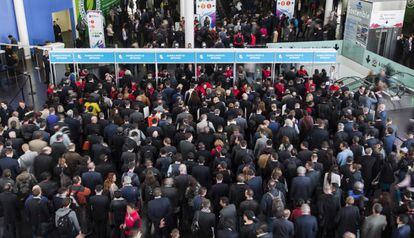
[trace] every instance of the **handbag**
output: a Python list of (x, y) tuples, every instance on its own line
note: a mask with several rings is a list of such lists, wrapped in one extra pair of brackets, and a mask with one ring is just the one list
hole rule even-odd
[(199, 222), (199, 213), (201, 212), (197, 211), (194, 218), (192, 223), (191, 226), (191, 230), (193, 233), (197, 233), (200, 229)]
[(379, 184), (379, 180), (382, 173), (383, 167), (381, 169), (373, 180), (372, 179), (371, 185), (373, 186), (377, 186)]
[(84, 151), (88, 151), (90, 148), (90, 143), (87, 139), (86, 142), (85, 140), (82, 146), (82, 150)]

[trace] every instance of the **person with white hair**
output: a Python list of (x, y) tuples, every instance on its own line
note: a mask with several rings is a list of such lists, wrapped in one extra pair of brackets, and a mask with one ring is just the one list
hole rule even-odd
[(293, 202), (299, 201), (300, 200), (307, 201), (311, 199), (312, 193), (311, 189), (312, 187), (312, 182), (310, 178), (306, 176), (306, 168), (300, 165), (297, 169), (297, 177), (292, 178), (290, 193), (290, 197)]
[(291, 143), (293, 144), (297, 142), (299, 138), (298, 135), (298, 131), (294, 128), (294, 124), (292, 120), (288, 118), (289, 119), (286, 119), (283, 127), (279, 129), (278, 136), (277, 136), (280, 141), (284, 136), (288, 137)]
[(301, 209), (302, 215), (297, 218), (295, 224), (295, 237), (298, 238), (314, 238), (317, 236), (318, 228), (318, 223), (316, 217), (312, 216), (310, 207), (308, 204), (304, 203), (301, 207)]

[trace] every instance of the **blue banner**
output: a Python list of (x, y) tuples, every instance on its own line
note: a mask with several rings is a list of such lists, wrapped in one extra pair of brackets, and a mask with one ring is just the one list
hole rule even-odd
[(237, 63), (273, 63), (275, 60), (275, 54), (270, 52), (249, 52), (247, 53), (236, 53), (236, 57), (235, 58)]
[(104, 50), (94, 50), (89, 51), (83, 50), (75, 51), (67, 50), (50, 51), (50, 60), (51, 64), (58, 63), (64, 64), (69, 63), (92, 64), (101, 64), (105, 63), (110, 64), (120, 63), (143, 64), (145, 63), (162, 64), (198, 63), (203, 64), (247, 63), (263, 63), (267, 64), (276, 63), (313, 63), (317, 64), (332, 63), (336, 63), (337, 52), (333, 50), (323, 50), (305, 49), (293, 51), (282, 50), (279, 52), (275, 49), (267, 49), (270, 51), (250, 50), (240, 49), (217, 51), (216, 49), (212, 50), (206, 49), (200, 52), (186, 51), (177, 49), (177, 52), (167, 50), (163, 51), (162, 50), (146, 51), (140, 52), (136, 49), (130, 51), (123, 49), (121, 50), (112, 52)]
[(235, 59), (234, 58), (234, 53), (230, 52), (205, 52), (201, 53), (197, 53), (196, 55), (196, 59), (197, 63), (233, 63)]
[(130, 52), (125, 52), (120, 53), (115, 53), (116, 61), (118, 63), (155, 63), (155, 53), (148, 53)]
[(157, 56), (157, 63), (165, 64), (172, 63), (170, 64), (179, 63), (194, 63), (195, 61), (195, 54), (190, 52), (162, 52), (156, 54)]
[(314, 62), (317, 63), (335, 63), (336, 61), (336, 52), (315, 52), (314, 55)]
[(276, 53), (276, 58), (275, 62), (278, 63), (313, 63), (314, 57), (314, 56), (313, 52), (279, 52), (281, 53)]
[(72, 63), (74, 62), (73, 55), (72, 53), (60, 52), (51, 52), (49, 55), (49, 59), (51, 63)]
[(76, 52), (78, 53), (74, 53), (75, 61), (78, 63), (94, 64), (105, 63), (115, 63), (115, 60), (114, 53), (106, 52)]

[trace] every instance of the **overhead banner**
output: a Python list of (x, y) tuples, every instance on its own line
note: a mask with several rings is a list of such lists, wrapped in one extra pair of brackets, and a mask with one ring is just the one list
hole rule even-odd
[(393, 27), (397, 28), (401, 28), (403, 25), (405, 13), (405, 10), (388, 10), (384, 11), (373, 11), (371, 19), (371, 23), (370, 28), (374, 29), (377, 28), (393, 28)]
[(196, 0), (196, 12), (198, 19), (203, 27), (205, 22), (207, 17), (210, 24), (210, 28), (211, 28), (215, 27), (216, 23), (216, 0)]
[(277, 0), (276, 9), (276, 15), (279, 17), (283, 15), (283, 14), (290, 18), (293, 18), (295, 9), (295, 0)]
[(92, 10), (100, 10), (104, 13), (106, 13), (114, 6), (120, 5), (119, 4), (120, 0), (74, 0), (74, 8), (76, 20), (79, 24), (79, 22), (84, 22), (86, 25), (86, 21), (87, 11)]
[(184, 63), (207, 64), (248, 64), (255, 63), (259, 64), (282, 63), (297, 63), (332, 64), (336, 63), (337, 50), (333, 49), (280, 49), (270, 48), (265, 50), (253, 49), (223, 49), (219, 51), (212, 49), (195, 50), (191, 49), (181, 49), (177, 52), (167, 49), (96, 49), (58, 49), (50, 51), (50, 62), (53, 64), (76, 63), (85, 64), (164, 64), (180, 64)]
[(89, 36), (90, 48), (105, 48), (105, 39), (103, 23), (103, 20), (102, 11), (92, 10), (87, 12), (87, 21), (89, 32)]

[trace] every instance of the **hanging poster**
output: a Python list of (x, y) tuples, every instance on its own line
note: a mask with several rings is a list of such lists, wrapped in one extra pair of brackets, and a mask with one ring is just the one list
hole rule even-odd
[(203, 27), (207, 23), (209, 23), (209, 27), (211, 28), (215, 27), (216, 23), (216, 0), (196, 0), (196, 12), (198, 19), (198, 20)]
[(89, 36), (90, 48), (105, 48), (105, 40), (103, 22), (103, 20), (102, 11), (92, 10), (87, 12), (87, 21), (89, 32)]
[(287, 17), (292, 18), (293, 18), (295, 9), (295, 0), (277, 0), (276, 11), (276, 15), (279, 17), (283, 15), (284, 13)]

